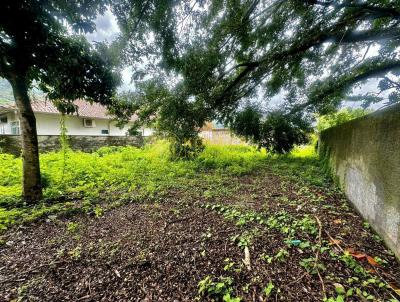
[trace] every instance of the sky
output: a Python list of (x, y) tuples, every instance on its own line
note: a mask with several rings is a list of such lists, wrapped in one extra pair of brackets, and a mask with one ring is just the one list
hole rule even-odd
[[(96, 31), (86, 35), (87, 40), (92, 43), (99, 42), (107, 42), (111, 43), (115, 39), (117, 38), (120, 32), (119, 27), (117, 21), (115, 17), (109, 9), (103, 15), (99, 15), (95, 20), (96, 26)], [(122, 70), (122, 78), (123, 82), (121, 86), (119, 87), (119, 91), (126, 91), (132, 89), (131, 79), (132, 71), (131, 67), (127, 67)]]
[(112, 42), (118, 35), (120, 31), (115, 17), (109, 9), (103, 15), (99, 15), (95, 21), (96, 25), (96, 31), (90, 34), (85, 35), (90, 42), (104, 42), (102, 41)]

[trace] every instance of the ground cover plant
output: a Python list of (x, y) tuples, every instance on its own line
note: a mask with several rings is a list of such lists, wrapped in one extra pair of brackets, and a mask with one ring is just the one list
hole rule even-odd
[(77, 152), (69, 150), (57, 152), (45, 153), (41, 157), (42, 181), (44, 185), (44, 201), (35, 206), (26, 206), (21, 197), (21, 159), (8, 154), (0, 154), (0, 229), (4, 229), (15, 220), (30, 220), (42, 215), (62, 211), (78, 210), (75, 204), (78, 200), (79, 207), (86, 211), (92, 211), (98, 200), (125, 201), (133, 201), (141, 198), (162, 195), (163, 190), (192, 178), (198, 173), (213, 170), (234, 175), (248, 172), (254, 169), (262, 163), (266, 155), (252, 147), (236, 146), (223, 147), (219, 146), (210, 146), (198, 157), (193, 161), (172, 160), (167, 142), (159, 142), (144, 148), (128, 147), (103, 147), (93, 153)]
[(398, 301), (400, 266), (382, 241), (351, 207), (345, 197), (331, 182), (329, 176), (324, 173), (313, 147), (297, 148), (287, 156), (270, 155), (248, 146), (207, 146), (197, 159), (189, 160), (171, 160), (168, 143), (163, 142), (140, 149), (131, 147), (103, 148), (91, 154), (71, 151), (50, 153), (41, 155), (45, 200), (36, 206), (26, 206), (20, 200), (20, 159), (1, 154), (0, 205), (0, 301), (237, 301)]

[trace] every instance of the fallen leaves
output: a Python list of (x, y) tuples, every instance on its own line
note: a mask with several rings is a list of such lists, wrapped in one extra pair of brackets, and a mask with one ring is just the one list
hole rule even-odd
[(400, 296), (400, 289), (397, 285), (397, 284), (393, 282), (390, 282), (388, 283), (390, 287), (396, 294)]
[(361, 260), (366, 259), (370, 265), (375, 266), (379, 266), (379, 265), (374, 258), (364, 253), (355, 251), (353, 248), (347, 248), (346, 251), (347, 252), (353, 257), (358, 260)]
[(379, 265), (375, 260), (373, 257), (367, 255), (366, 257), (369, 264), (373, 266), (379, 266)]

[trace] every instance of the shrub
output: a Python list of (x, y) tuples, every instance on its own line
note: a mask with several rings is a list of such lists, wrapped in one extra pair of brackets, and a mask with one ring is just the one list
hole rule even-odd
[(344, 123), (349, 121), (363, 116), (371, 112), (370, 110), (362, 109), (358, 109), (344, 108), (344, 109), (337, 111), (337, 112), (325, 115), (319, 116), (317, 120), (317, 128), (318, 132), (320, 132), (324, 130)]

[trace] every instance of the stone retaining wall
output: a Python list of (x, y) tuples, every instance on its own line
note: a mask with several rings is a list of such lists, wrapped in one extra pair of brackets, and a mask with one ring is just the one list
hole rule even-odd
[[(143, 146), (143, 138), (140, 136), (69, 136), (68, 138), (70, 147), (74, 150), (89, 152), (96, 150), (101, 147), (106, 146), (123, 146), (127, 145), (138, 146)], [(1, 152), (13, 154), (18, 156), (21, 152), (21, 137), (14, 135), (0, 135), (0, 150)], [(50, 136), (38, 135), (39, 150), (42, 152), (47, 152), (61, 149), (59, 135), (48, 135)]]

